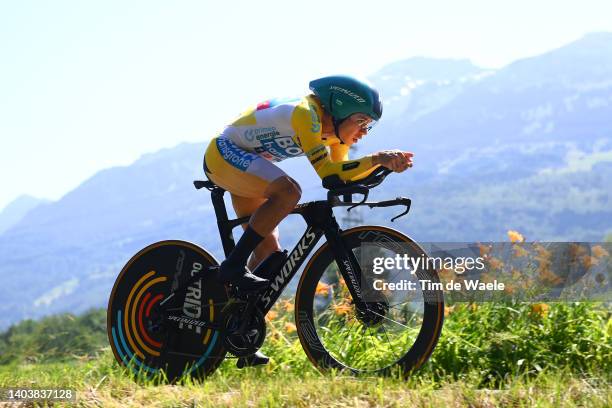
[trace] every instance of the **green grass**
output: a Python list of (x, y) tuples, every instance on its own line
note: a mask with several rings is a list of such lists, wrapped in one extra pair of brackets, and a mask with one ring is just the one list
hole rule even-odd
[(416, 376), (406, 381), (393, 378), (356, 378), (333, 374), (323, 375), (317, 372), (298, 373), (293, 370), (271, 376), (266, 367), (240, 371), (233, 369), (221, 370), (204, 381), (185, 381), (179, 385), (160, 385), (136, 383), (125, 370), (117, 368), (108, 349), (94, 360), (15, 366), (0, 367), (0, 386), (51, 387), (71, 388), (77, 391), (77, 405), (84, 406), (122, 407), (127, 406), (168, 407), (187, 406), (233, 407), (248, 406), (337, 406), (372, 406), (393, 407), (416, 406), (474, 406), (478, 407), (515, 406), (572, 407), (576, 406), (607, 407), (612, 403), (612, 395), (609, 385), (600, 377), (582, 377), (563, 371), (543, 371), (534, 376), (526, 375), (508, 378), (495, 388), (479, 388), (480, 377), (477, 372), (468, 373), (463, 380), (435, 380), (429, 375)]
[[(406, 381), (396, 378), (363, 377), (357, 378), (336, 373), (321, 374), (311, 364), (303, 352), (292, 325), (293, 317), (290, 303), (281, 301), (274, 311), (276, 315), (268, 324), (268, 334), (263, 351), (273, 358), (266, 367), (237, 370), (233, 359), (227, 359), (214, 374), (203, 381), (186, 379), (175, 385), (157, 384), (153, 381), (136, 380), (131, 373), (117, 364), (106, 342), (104, 331), (96, 332), (100, 319), (82, 317), (38, 322), (47, 328), (51, 321), (57, 328), (47, 333), (34, 322), (13, 328), (1, 336), (4, 364), (0, 366), (0, 387), (48, 387), (76, 389), (80, 406), (142, 406), (165, 407), (188, 406), (411, 406), (470, 406), (483, 407), (506, 406), (574, 406), (603, 407), (612, 406), (611, 378), (612, 368), (612, 324), (608, 305), (589, 303), (566, 303), (546, 304), (509, 303), (457, 304), (449, 308), (442, 337), (429, 362)], [(74, 338), (80, 331), (69, 324), (80, 319), (87, 325), (90, 337)], [(79, 344), (80, 356), (74, 354), (73, 344)], [(103, 312), (91, 312), (100, 318)], [(71, 329), (60, 330), (66, 323)]]

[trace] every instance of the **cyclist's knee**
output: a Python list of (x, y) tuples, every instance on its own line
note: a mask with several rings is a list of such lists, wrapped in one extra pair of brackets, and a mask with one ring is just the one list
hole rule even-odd
[(288, 176), (282, 176), (273, 181), (268, 187), (266, 192), (268, 197), (273, 200), (277, 198), (291, 206), (292, 209), (300, 200), (302, 191), (299, 185), (295, 180)]

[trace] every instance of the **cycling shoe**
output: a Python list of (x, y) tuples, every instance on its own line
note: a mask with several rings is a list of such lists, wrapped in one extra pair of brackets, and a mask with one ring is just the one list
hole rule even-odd
[(224, 260), (221, 264), (217, 273), (217, 276), (220, 281), (225, 284), (231, 284), (242, 290), (251, 291), (255, 291), (263, 289), (267, 287), (269, 283), (268, 279), (261, 278), (253, 274), (247, 267), (243, 267), (241, 274), (240, 269), (228, 264)]
[(240, 369), (253, 366), (264, 365), (269, 362), (269, 357), (265, 356), (262, 352), (258, 351), (253, 354), (245, 357), (240, 357), (237, 362), (237, 368)]

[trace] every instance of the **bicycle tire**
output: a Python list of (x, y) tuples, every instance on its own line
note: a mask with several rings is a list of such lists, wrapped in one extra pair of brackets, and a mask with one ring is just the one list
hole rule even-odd
[[(159, 241), (146, 247), (132, 257), (123, 268), (115, 281), (109, 300), (107, 311), (107, 335), (115, 358), (120, 365), (127, 367), (138, 377), (153, 378), (159, 374), (172, 383), (186, 375), (202, 378), (214, 372), (224, 359), (225, 355), (220, 332), (211, 328), (207, 329), (181, 322), (174, 327), (166, 325), (164, 330), (155, 333), (150, 326), (156, 306), (166, 298), (176, 284), (189, 277), (193, 271), (218, 265), (216, 259), (201, 247), (189, 242), (177, 240)], [(202, 320), (214, 321), (219, 319), (221, 306), (228, 301), (223, 287), (211, 276), (194, 281), (188, 295), (171, 302), (184, 302), (178, 315), (194, 318), (199, 315), (206, 315)]]
[[(322, 372), (332, 369), (343, 371), (349, 371), (354, 374), (366, 374), (389, 375), (399, 370), (405, 378), (425, 363), (431, 355), (442, 331), (444, 316), (444, 303), (442, 290), (423, 290), (422, 321), (412, 343), (407, 349), (385, 362), (388, 356), (381, 357), (380, 367), (369, 369), (363, 363), (361, 367), (349, 364), (341, 358), (343, 351), (331, 350), (335, 343), (326, 341), (325, 337), (340, 336), (340, 349), (357, 337), (336, 325), (336, 333), (328, 327), (317, 328), (317, 320), (327, 312), (318, 313), (315, 309), (321, 309), (321, 299), (316, 288), (326, 289), (321, 277), (335, 265), (334, 255), (328, 243), (324, 243), (312, 257), (303, 272), (296, 292), (295, 320), (300, 341), (310, 361)], [(425, 254), (422, 248), (412, 239), (396, 230), (381, 226), (361, 226), (343, 231), (341, 235), (346, 246), (353, 251), (369, 238), (375, 238), (382, 246), (384, 242), (405, 244), (414, 254)], [(437, 271), (427, 270), (416, 271), (416, 276), (420, 279), (428, 279), (434, 282), (439, 282)], [(372, 354), (366, 345), (362, 358), (367, 364), (368, 353)], [(326, 325), (335, 318), (326, 317)], [(345, 307), (344, 311), (347, 316), (349, 307)], [(324, 297), (329, 299), (329, 292)], [(375, 333), (379, 338), (384, 336)], [(386, 328), (383, 335), (387, 335)]]

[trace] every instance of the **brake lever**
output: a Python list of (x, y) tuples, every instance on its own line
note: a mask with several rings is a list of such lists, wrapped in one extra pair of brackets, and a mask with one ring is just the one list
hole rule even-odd
[(392, 218), (391, 217), (391, 222), (395, 221), (396, 220), (400, 217), (402, 217), (407, 214), (410, 210), (410, 206), (412, 205), (412, 201), (408, 198), (404, 200), (403, 200), (406, 207), (406, 211), (402, 212), (404, 213), (399, 214)]
[(369, 195), (369, 189), (364, 189), (366, 190), (362, 193), (364, 197), (363, 198), (360, 202), (347, 208), (347, 212), (349, 212), (354, 208), (358, 206), (362, 205), (366, 202)]
[(406, 207), (405, 211), (396, 216), (391, 219), (392, 222), (397, 219), (408, 214), (411, 207), (411, 199), (402, 197), (397, 197), (396, 199), (380, 202), (375, 203), (367, 204), (370, 208), (378, 208), (394, 206), (399, 205), (403, 205)]
[(406, 205), (406, 210), (398, 215), (392, 218), (391, 221), (392, 222), (397, 219), (409, 213), (410, 205)]

